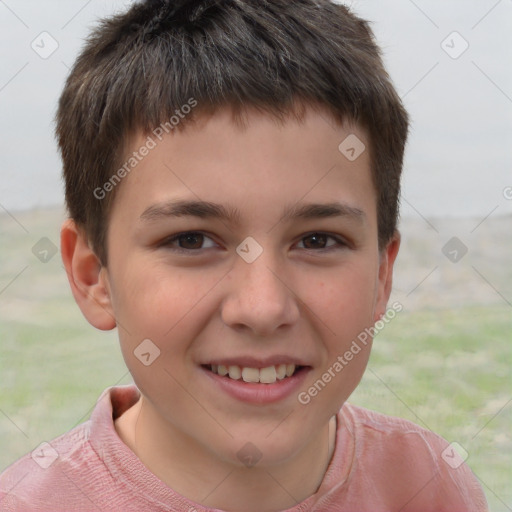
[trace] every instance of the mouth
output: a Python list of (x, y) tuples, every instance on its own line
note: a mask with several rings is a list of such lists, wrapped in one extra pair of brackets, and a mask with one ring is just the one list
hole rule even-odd
[(301, 371), (307, 367), (293, 364), (283, 364), (268, 366), (263, 368), (239, 366), (240, 365), (207, 364), (209, 365), (202, 365), (202, 367), (214, 374), (236, 381), (242, 381), (248, 383), (274, 384), (278, 381), (284, 380), (294, 376), (297, 372)]
[(218, 391), (246, 404), (263, 405), (292, 399), (303, 385), (308, 374), (312, 367), (280, 360), (275, 365), (268, 361), (256, 361), (251, 358), (244, 361), (218, 361), (200, 365), (203, 375), (208, 378), (209, 386)]

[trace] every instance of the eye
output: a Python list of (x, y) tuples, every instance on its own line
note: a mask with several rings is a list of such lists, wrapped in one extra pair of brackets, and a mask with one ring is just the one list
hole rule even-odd
[(315, 249), (324, 250), (328, 250), (337, 246), (344, 246), (347, 244), (338, 238), (324, 233), (312, 233), (302, 238), (299, 243), (299, 247), (302, 244), (301, 248), (309, 250)]
[(162, 246), (180, 251), (196, 251), (200, 249), (204, 249), (217, 246), (217, 244), (209, 237), (200, 232), (183, 232), (185, 233), (180, 233), (167, 238), (163, 241)]

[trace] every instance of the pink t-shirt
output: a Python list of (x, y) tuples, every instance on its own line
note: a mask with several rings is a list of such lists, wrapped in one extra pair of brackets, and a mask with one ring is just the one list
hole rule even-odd
[[(487, 511), (487, 504), (479, 483), (468, 467), (459, 460), (446, 441), (431, 432), (405, 420), (387, 416), (346, 403), (339, 412), (335, 451), (323, 480), (317, 492), (286, 512), (356, 512), (372, 511), (428, 512)], [(0, 477), (0, 511), (148, 511), (201, 512), (212, 511), (176, 493), (149, 471), (117, 435), (113, 421), (138, 400), (139, 393), (135, 385), (109, 388), (102, 394), (89, 420), (69, 432), (32, 452), (10, 466)]]

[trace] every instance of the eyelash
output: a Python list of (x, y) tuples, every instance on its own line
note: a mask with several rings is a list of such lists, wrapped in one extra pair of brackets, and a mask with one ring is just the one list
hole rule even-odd
[[(187, 249), (180, 247), (171, 247), (172, 243), (177, 242), (180, 237), (187, 235), (201, 235), (206, 238), (209, 239), (215, 243), (213, 239), (204, 232), (196, 231), (186, 231), (171, 236), (162, 241), (159, 247), (164, 247), (177, 253), (189, 255), (199, 255), (204, 248), (203, 247), (196, 249)], [(307, 251), (325, 253), (349, 247), (349, 245), (346, 241), (339, 237), (325, 232), (315, 231), (316, 232), (311, 232), (301, 237), (300, 242), (315, 235), (319, 235), (324, 236), (328, 239), (334, 240), (335, 244), (319, 249), (311, 249), (303, 248)], [(205, 249), (210, 249), (210, 247)]]

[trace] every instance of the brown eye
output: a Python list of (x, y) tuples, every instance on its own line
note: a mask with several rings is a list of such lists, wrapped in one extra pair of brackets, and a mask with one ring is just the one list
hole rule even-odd
[(302, 239), (305, 249), (321, 249), (326, 247), (328, 236), (320, 233), (316, 233), (305, 237)]
[(186, 249), (200, 249), (204, 241), (204, 235), (197, 233), (188, 233), (180, 235), (177, 239), (179, 247)]
[(161, 244), (161, 246), (175, 251), (184, 253), (197, 251), (199, 254), (199, 250), (213, 248), (218, 245), (209, 237), (200, 232), (183, 232), (167, 238)]
[(326, 250), (333, 249), (337, 247), (342, 247), (346, 245), (343, 241), (331, 235), (323, 233), (313, 233), (304, 237), (303, 237), (299, 243), (300, 248), (311, 250), (322, 250), (322, 249)]

